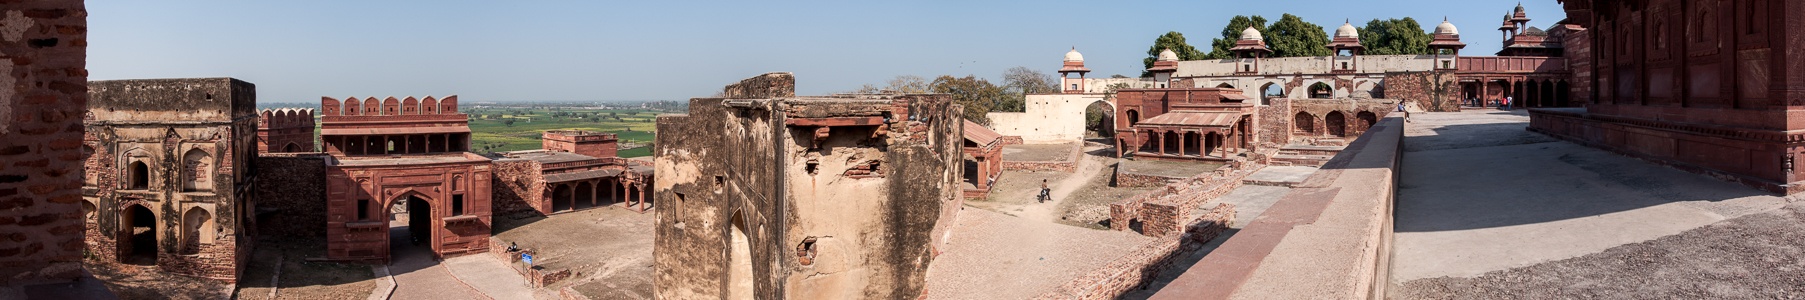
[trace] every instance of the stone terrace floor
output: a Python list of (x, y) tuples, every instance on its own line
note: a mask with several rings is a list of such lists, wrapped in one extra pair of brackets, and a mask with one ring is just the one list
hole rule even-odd
[(1071, 160), (1074, 151), (1078, 151), (1081, 145), (1076, 142), (1071, 143), (1051, 144), (1025, 144), (1005, 146), (1002, 152), (1003, 157), (1005, 161), (1064, 161)]
[(1805, 206), (1749, 188), (1524, 131), (1529, 119), (1524, 111), (1508, 112), (1484, 109), (1457, 113), (1417, 113), (1408, 124), (1396, 208), (1392, 298), (1411, 299), (1538, 298), (1764, 298), (1805, 293), (1805, 266), (1800, 259), (1805, 256)]

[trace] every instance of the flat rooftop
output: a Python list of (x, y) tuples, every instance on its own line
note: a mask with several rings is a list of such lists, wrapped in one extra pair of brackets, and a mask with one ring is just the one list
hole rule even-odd
[(1744, 186), (1524, 131), (1529, 121), (1526, 112), (1482, 109), (1467, 112), (1414, 114), (1407, 128), (1395, 214), (1395, 238), (1392, 275), (1395, 298), (1591, 298), (1607, 295), (1629, 299), (1672, 298), (1774, 298), (1805, 293), (1798, 275), (1805, 270), (1805, 205)]
[(512, 159), (531, 160), (546, 164), (593, 160), (598, 158), (569, 152), (538, 150), (525, 150), (499, 153), (506, 157), (496, 160), (508, 160)]

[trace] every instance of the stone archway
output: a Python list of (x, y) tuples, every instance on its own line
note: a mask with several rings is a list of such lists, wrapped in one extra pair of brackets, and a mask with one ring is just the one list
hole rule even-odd
[(1295, 132), (1305, 134), (1314, 134), (1315, 117), (1307, 112), (1299, 111), (1294, 118), (1294, 128)]
[(753, 274), (754, 274), (750, 245), (747, 222), (743, 212), (736, 212), (731, 216), (729, 232), (729, 255), (728, 290), (727, 299), (756, 299)]
[(1376, 114), (1369, 111), (1362, 111), (1356, 114), (1356, 118), (1359, 120), (1359, 126), (1357, 130), (1362, 133), (1370, 129), (1374, 125), (1376, 124), (1377, 120)]
[(119, 232), (115, 240), (119, 245), (118, 259), (120, 263), (139, 265), (156, 265), (158, 257), (160, 240), (157, 223), (159, 223), (156, 214), (141, 203), (128, 204), (120, 213)]
[(1344, 114), (1339, 111), (1331, 111), (1325, 115), (1324, 120), (1327, 134), (1332, 136), (1343, 137), (1347, 136), (1347, 132), (1346, 127), (1347, 123)]
[(1107, 139), (1113, 137), (1116, 126), (1115, 117), (1116, 110), (1113, 104), (1108, 101), (1098, 100), (1086, 106), (1084, 113), (1084, 117), (1085, 127), (1088, 136), (1090, 132), (1094, 132), (1097, 137), (1101, 137)]
[(1271, 99), (1281, 99), (1286, 97), (1283, 85), (1278, 82), (1271, 82), (1261, 86), (1261, 96), (1259, 104), (1260, 106), (1270, 105)]
[(1333, 87), (1327, 83), (1323, 82), (1316, 82), (1309, 86), (1308, 91), (1309, 98), (1318, 99), (1326, 99), (1334, 97)]

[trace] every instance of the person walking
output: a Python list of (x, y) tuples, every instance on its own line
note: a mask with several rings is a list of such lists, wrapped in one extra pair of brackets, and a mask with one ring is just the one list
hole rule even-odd
[(1500, 104), (1500, 108), (1507, 111), (1512, 109), (1511, 104), (1512, 100), (1513, 100), (1511, 96), (1506, 96), (1505, 98), (1504, 96), (1502, 103)]

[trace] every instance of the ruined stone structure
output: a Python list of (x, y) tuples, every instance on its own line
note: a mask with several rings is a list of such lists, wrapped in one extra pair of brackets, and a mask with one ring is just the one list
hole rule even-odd
[(95, 81), (89, 83), (89, 106), (83, 150), (89, 153), (83, 192), (89, 252), (106, 262), (157, 266), (162, 271), (234, 282), (247, 262), (255, 225), (251, 218), (255, 203), (249, 196), (255, 186), (249, 183), (257, 167), (249, 163), (256, 155), (255, 85), (230, 78)]
[(652, 167), (617, 157), (618, 139), (616, 134), (575, 130), (546, 131), (542, 135), (543, 150), (500, 152), (495, 160), (496, 212), (507, 213), (530, 211), (546, 214), (584, 209), (623, 202), (627, 208), (643, 211), (651, 207), (650, 186), (652, 179)]
[(1137, 159), (1227, 161), (1231, 155), (1254, 148), (1256, 143), (1252, 137), (1259, 125), (1255, 115), (1258, 108), (1237, 90), (1218, 88), (1169, 88), (1165, 89), (1132, 89), (1118, 91), (1116, 101), (1121, 110), (1117, 115), (1116, 149), (1118, 158), (1132, 152)]
[(258, 153), (278, 153), (315, 152), (315, 132), (314, 109), (298, 108), (283, 108), (285, 109), (264, 110), (259, 113), (260, 119), (258, 126)]
[(0, 3), (0, 51), (9, 59), (0, 60), (0, 163), (0, 224), (8, 238), (0, 240), (0, 298), (9, 293), (10, 287), (75, 280), (82, 275), (81, 262), (84, 247), (82, 197), (83, 161), (87, 154), (82, 152), (83, 118), (88, 102), (86, 61), (87, 13), (81, 0), (45, 0)]
[(412, 238), (428, 245), (437, 257), (484, 252), (489, 246), (491, 207), (491, 159), (468, 152), (470, 133), (466, 115), (458, 112), (456, 95), (441, 99), (408, 97), (404, 99), (348, 98), (343, 101), (322, 96), (321, 140), (325, 151), (333, 156), (327, 168), (327, 258), (336, 260), (388, 261), (390, 247), (389, 226), (406, 226)]
[(1589, 92), (1580, 98), (1586, 108), (1531, 110), (1531, 130), (1606, 149), (1789, 194), (1804, 191), (1805, 168), (1795, 167), (1805, 151), (1805, 75), (1805, 2), (1769, 0), (1729, 1), (1683, 1), (1673, 0), (1613, 1), (1563, 0), (1571, 24), (1586, 27), (1585, 33), (1567, 41), (1584, 41), (1584, 69), (1576, 69), (1573, 82)]
[(795, 97), (793, 77), (788, 73), (770, 73), (726, 87), (723, 98), (692, 98), (687, 115), (659, 115), (657, 122), (655, 193), (660, 200), (654, 256), (656, 297), (663, 299), (918, 299), (922, 294), (925, 274), (961, 205), (962, 108), (943, 95), (853, 95), (826, 97)]

